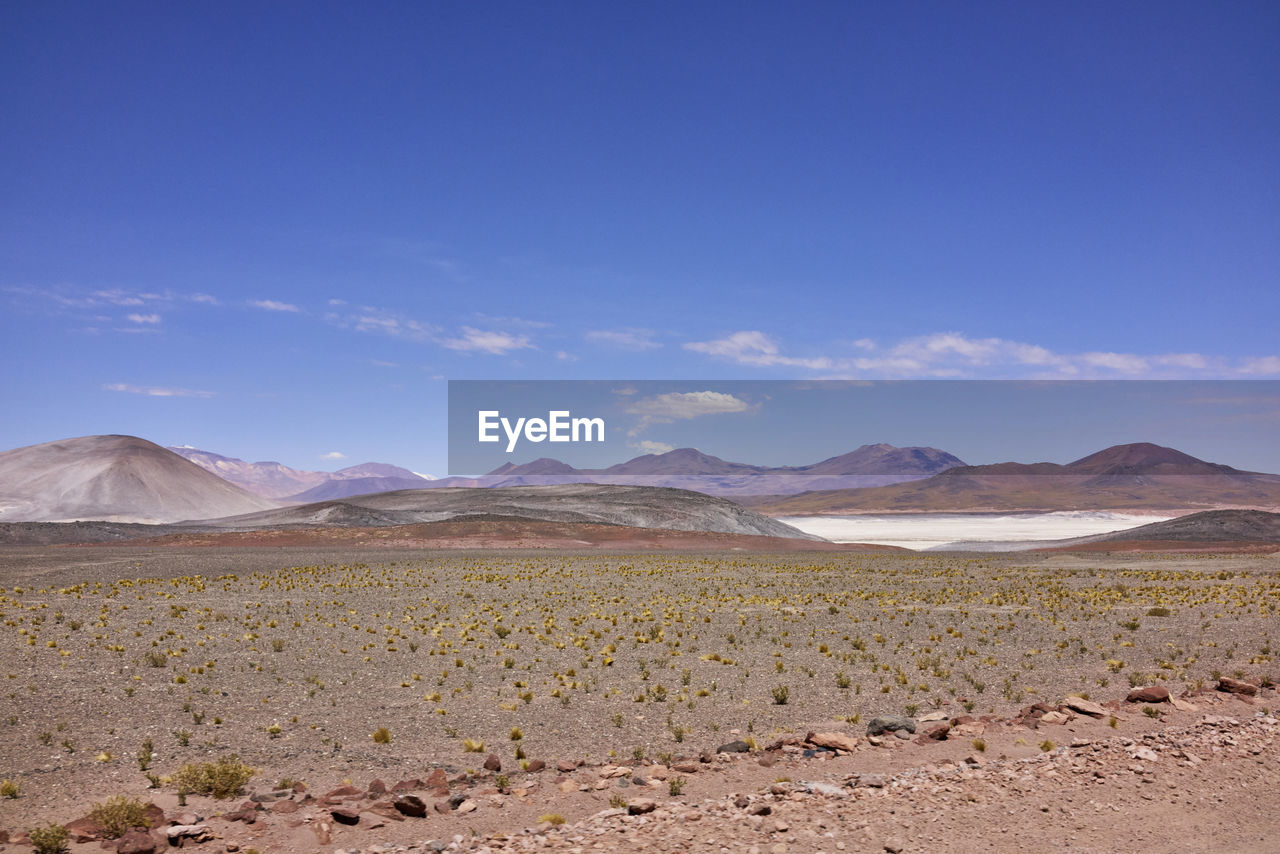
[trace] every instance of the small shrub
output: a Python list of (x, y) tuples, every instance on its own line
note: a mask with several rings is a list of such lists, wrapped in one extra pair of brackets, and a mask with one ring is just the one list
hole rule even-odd
[(370, 736), (375, 743), (382, 744), (389, 744), (392, 739), (390, 731), (385, 727), (380, 727)]
[(550, 814), (545, 814), (539, 817), (538, 821), (541, 823), (547, 823), (556, 826), (563, 825), (566, 820), (563, 815), (555, 813)]
[(11, 799), (16, 799), (20, 793), (20, 784), (12, 780), (6, 779), (0, 782), (0, 798)]
[(1155, 719), (1160, 717), (1161, 713), (1159, 709), (1153, 706), (1144, 706), (1143, 713), (1150, 718)]
[(670, 796), (674, 797), (680, 795), (687, 781), (685, 777), (681, 776), (675, 776), (668, 779), (668, 787)]
[(485, 752), (485, 743), (481, 740), (474, 740), (469, 738), (464, 740), (463, 745), (464, 752), (475, 753), (481, 753)]
[(1113, 716), (1110, 716), (1107, 723), (1110, 728), (1117, 729), (1119, 721), (1117, 717)]
[(612, 794), (609, 802), (611, 807), (617, 809), (626, 809), (628, 806), (628, 801), (622, 794)]
[(146, 814), (146, 806), (141, 800), (121, 795), (109, 797), (105, 802), (93, 804), (89, 815), (92, 820), (102, 828), (107, 838), (118, 838), (131, 828), (138, 827), (150, 827)]
[(972, 740), (971, 744), (974, 749), (979, 752), (985, 752), (987, 745), (984, 739), (978, 738)]
[(235, 796), (256, 772), (256, 769), (243, 764), (234, 756), (224, 757), (213, 763), (193, 763), (186, 765), (174, 775), (174, 782), (180, 793), (208, 795), (221, 799)]
[(772, 691), (773, 703), (776, 705), (786, 705), (789, 699), (789, 688), (784, 685), (773, 687)]
[(36, 854), (62, 854), (68, 850), (67, 843), (69, 833), (66, 827), (60, 824), (50, 824), (41, 828), (34, 828), (29, 830), (29, 836)]
[(1167, 608), (1162, 606), (1151, 607), (1146, 613), (1146, 616), (1153, 617), (1167, 617), (1171, 615), (1171, 611)]
[(137, 760), (141, 771), (145, 773), (149, 770), (149, 766), (154, 756), (154, 748), (152, 740), (149, 738), (143, 741), (137, 753)]
[(1039, 743), (1039, 749), (1043, 752), (1050, 752), (1055, 748), (1055, 744), (1050, 740), (1047, 739)]

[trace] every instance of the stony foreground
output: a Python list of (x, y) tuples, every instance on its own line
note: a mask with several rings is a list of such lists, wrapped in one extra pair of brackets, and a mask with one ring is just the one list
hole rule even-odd
[[(449, 776), (439, 768), (423, 780), (344, 785), (318, 795), (297, 788), (257, 792), (247, 800), (218, 802), (196, 798), (182, 807), (161, 796), (148, 814), (153, 826), (109, 841), (87, 816), (69, 822), (75, 850), (114, 850), (124, 854), (145, 854), (175, 846), (207, 852), (294, 851), (372, 854), (396, 852), (499, 851), (810, 852), (1210, 851), (1272, 852), (1280, 835), (1280, 815), (1268, 808), (1280, 779), (1280, 721), (1262, 705), (1276, 692), (1228, 679), (1219, 691), (1181, 698), (1160, 697), (1151, 705), (1069, 699), (1064, 705), (1027, 707), (1016, 719), (921, 720), (890, 717), (868, 727), (880, 736), (814, 732), (750, 752), (741, 741), (666, 766), (641, 762), (593, 765), (566, 760), (505, 779), (495, 756), (482, 772)], [(610, 806), (563, 825), (563, 812), (574, 814), (608, 797)], [(1030, 756), (1017, 747), (1044, 736), (1070, 740), (1058, 747), (1046, 738)], [(699, 799), (678, 796), (685, 787), (717, 794)], [(1165, 719), (1150, 715), (1128, 717), (1137, 708), (1158, 710)], [(25, 848), (26, 835), (13, 833), (13, 847)], [(0, 851), (12, 835), (0, 829)], [(1143, 689), (1128, 696), (1149, 698)]]

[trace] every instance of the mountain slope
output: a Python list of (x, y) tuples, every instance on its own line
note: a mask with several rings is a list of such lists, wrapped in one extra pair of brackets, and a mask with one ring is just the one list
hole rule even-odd
[(109, 435), (74, 438), (31, 446), (0, 453), (0, 522), (102, 520), (125, 522), (166, 522), (258, 511), (276, 506), (272, 501), (251, 494), (170, 451), (145, 440), (131, 436)]
[(254, 530), (299, 526), (376, 526), (401, 525), (480, 516), (497, 516), (558, 522), (583, 522), (676, 530), (758, 535), (824, 541), (781, 522), (756, 513), (730, 501), (690, 491), (656, 487), (572, 484), (484, 489), (458, 488), (419, 489), (372, 494), (205, 521), (205, 526), (222, 530)]
[(865, 445), (851, 452), (808, 465), (772, 467), (726, 461), (689, 447), (660, 454), (648, 454), (602, 469), (577, 469), (555, 459), (543, 458), (522, 465), (505, 464), (473, 484), (483, 486), (553, 485), (571, 478), (578, 482), (659, 486), (694, 490), (720, 496), (776, 495), (835, 488), (865, 488), (919, 479), (965, 463), (947, 452), (925, 447), (900, 448), (888, 444)]
[(1232, 507), (1280, 507), (1280, 476), (1242, 471), (1220, 464), (1209, 463), (1173, 449), (1147, 443), (1114, 446), (1065, 465), (1050, 463), (1012, 463), (955, 467), (923, 480), (870, 489), (821, 491), (750, 501), (751, 506), (773, 515), (800, 515), (812, 513), (1014, 511), (1098, 509), (1148, 509)]
[(332, 472), (297, 470), (273, 461), (250, 462), (186, 446), (171, 446), (169, 449), (214, 474), (250, 492), (264, 497), (289, 501), (311, 501), (373, 492), (422, 487), (429, 481), (407, 469), (384, 463), (371, 462), (351, 466)]

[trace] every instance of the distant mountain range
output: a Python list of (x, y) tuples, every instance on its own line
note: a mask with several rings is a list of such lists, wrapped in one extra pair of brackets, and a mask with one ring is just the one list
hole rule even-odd
[(169, 450), (247, 491), (266, 498), (289, 502), (305, 502), (341, 498), (359, 494), (425, 487), (431, 480), (406, 469), (383, 463), (365, 463), (348, 467), (332, 472), (297, 470), (273, 461), (252, 463), (187, 446), (169, 446)]
[(102, 520), (121, 522), (169, 522), (241, 514), (273, 508), (277, 503), (248, 492), (154, 443), (132, 436), (108, 435), (59, 440), (0, 453), (0, 522)]
[(659, 454), (648, 454), (602, 469), (578, 469), (556, 459), (542, 458), (523, 464), (506, 464), (479, 478), (442, 478), (431, 486), (475, 486), (494, 487), (559, 484), (568, 480), (601, 484), (658, 486), (687, 489), (720, 496), (776, 495), (826, 489), (872, 487), (919, 479), (965, 464), (962, 460), (940, 449), (925, 447), (897, 447), (886, 444), (871, 444), (809, 465), (773, 467), (727, 461), (692, 448), (682, 448)]
[(754, 497), (742, 503), (775, 516), (885, 512), (934, 512), (1035, 511), (1106, 509), (1155, 510), (1213, 508), (1280, 508), (1280, 475), (1241, 471), (1226, 465), (1206, 462), (1174, 449), (1148, 443), (1117, 445), (1067, 464), (1008, 462), (990, 465), (954, 467), (927, 479), (874, 488), (825, 490), (790, 496)]

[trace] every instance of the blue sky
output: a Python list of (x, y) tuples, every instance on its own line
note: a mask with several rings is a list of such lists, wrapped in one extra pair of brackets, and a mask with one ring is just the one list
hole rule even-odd
[[(1153, 378), (1280, 378), (1280, 290), (1280, 8), (1273, 3), (643, 3), (93, 4), (9, 3), (0, 14), (0, 163), (0, 353), (5, 357), (0, 449), (90, 433), (120, 432), (311, 469), (377, 458), (437, 474), (445, 469), (445, 379)], [(906, 442), (901, 436), (851, 435), (849, 442)]]

